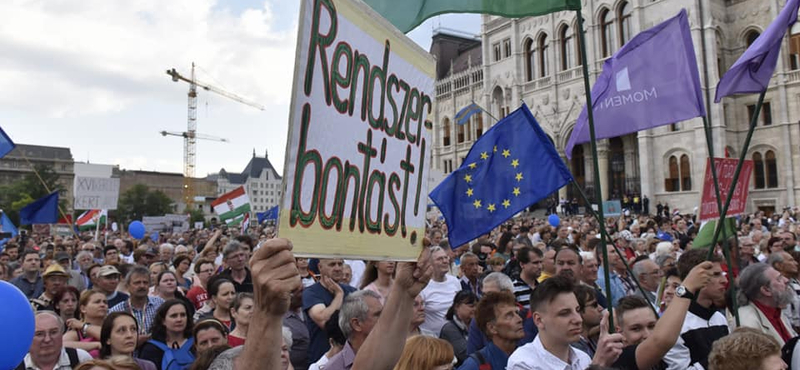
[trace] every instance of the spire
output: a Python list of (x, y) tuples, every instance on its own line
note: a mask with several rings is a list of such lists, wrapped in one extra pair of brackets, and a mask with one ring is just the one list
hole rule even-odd
[(256, 156), (256, 152), (254, 147), (253, 149), (253, 156), (255, 159)]
[(265, 159), (268, 159), (268, 149), (265, 149)]

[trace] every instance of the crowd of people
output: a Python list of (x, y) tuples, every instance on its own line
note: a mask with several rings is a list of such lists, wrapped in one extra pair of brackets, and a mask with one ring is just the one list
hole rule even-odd
[(335, 259), (309, 259), (293, 256), (291, 241), (274, 237), (274, 227), (251, 227), (246, 235), (227, 228), (201, 229), (178, 233), (162, 232), (158, 240), (135, 240), (110, 230), (98, 240), (90, 233), (65, 237), (32, 234), (10, 240), (0, 255), (0, 277), (19, 288), (29, 299), (35, 314), (34, 341), (18, 369), (248, 369), (255, 368), (309, 370), (367, 369), (371, 370), (602, 369), (773, 369), (800, 368), (800, 351), (795, 351), (800, 327), (800, 248), (795, 209), (768, 217), (761, 212), (738, 218), (736, 233), (710, 251), (693, 246), (699, 226), (692, 214), (625, 214), (600, 225), (595, 219), (572, 212), (555, 227), (545, 219), (520, 215), (466, 245), (449, 246), (446, 223), (432, 220), (416, 263)]

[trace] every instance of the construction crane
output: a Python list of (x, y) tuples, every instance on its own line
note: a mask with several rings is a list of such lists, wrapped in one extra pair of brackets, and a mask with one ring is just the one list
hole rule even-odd
[(191, 136), (197, 139), (216, 141), (228, 143), (229, 141), (228, 139), (207, 135), (196, 133), (182, 132), (160, 131), (159, 133), (163, 136), (178, 136), (187, 139)]
[(194, 198), (194, 193), (193, 178), (195, 177), (196, 157), (196, 139), (208, 139), (228, 142), (224, 139), (206, 137), (196, 132), (197, 90), (198, 87), (215, 93), (233, 100), (256, 108), (263, 111), (264, 107), (261, 105), (232, 93), (197, 80), (195, 74), (195, 64), (192, 63), (191, 75), (188, 78), (180, 74), (173, 68), (166, 71), (171, 77), (174, 82), (183, 81), (189, 83), (188, 102), (188, 118), (187, 131), (182, 133), (172, 133), (164, 131), (160, 132), (163, 136), (172, 135), (184, 137), (184, 145), (183, 196), (185, 203), (188, 209), (193, 204)]

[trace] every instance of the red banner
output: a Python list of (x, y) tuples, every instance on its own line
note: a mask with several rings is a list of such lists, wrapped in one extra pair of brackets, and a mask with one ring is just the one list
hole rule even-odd
[[(730, 217), (745, 212), (749, 190), (749, 184), (754, 165), (752, 160), (745, 160), (742, 167), (730, 205), (727, 211), (726, 217)], [(699, 213), (699, 221), (703, 221), (720, 218), (711, 169), (709, 160), (707, 160), (702, 197)], [(726, 158), (715, 158), (715, 163), (723, 206), (731, 187), (736, 167), (738, 163), (738, 159)]]

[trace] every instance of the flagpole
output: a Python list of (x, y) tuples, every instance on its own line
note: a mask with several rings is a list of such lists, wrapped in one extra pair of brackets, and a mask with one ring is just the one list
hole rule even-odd
[(98, 217), (96, 221), (95, 220), (96, 226), (94, 241), (98, 241), (98, 237), (100, 225), (100, 217)]
[[(628, 263), (626, 259), (618, 249), (614, 246), (614, 250), (623, 262), (630, 277), (631, 276), (635, 284), (642, 293), (642, 295), (649, 304), (658, 318), (659, 315), (653, 303), (643, 289)], [(590, 205), (588, 208), (593, 217), (598, 218), (598, 222), (600, 222), (596, 211), (592, 209), (590, 201), (581, 187), (577, 182), (573, 181), (572, 183), (578, 191), (584, 202)], [(614, 245), (604, 226), (600, 227), (601, 239), (603, 242)], [(611, 302), (609, 298), (608, 306), (611, 306)], [(604, 265), (604, 275), (606, 275), (605, 267)]]
[(491, 118), (495, 120), (495, 122), (496, 122), (500, 121), (495, 117), (487, 110), (483, 108), (480, 104), (474, 102), (476, 101), (472, 100), (472, 103), (476, 105), (479, 108)]
[[(589, 74), (587, 57), (584, 24), (582, 14), (580, 9), (576, 10), (578, 26), (579, 44), (581, 56), (584, 85), (590, 136), (590, 142), (593, 158), (595, 190), (598, 207), (597, 217), (601, 231), (605, 228), (605, 222), (602, 207), (602, 192), (600, 180), (598, 155), (597, 153), (596, 136), (593, 115), (593, 105), (591, 95), (591, 88), (589, 80)], [(608, 249), (605, 240), (601, 239), (600, 245), (603, 255), (603, 265), (606, 290), (609, 302), (613, 301), (609, 271), (608, 258)], [(607, 308), (609, 313), (608, 320), (610, 333), (614, 333), (615, 329), (613, 315), (613, 308), (610, 303)], [(587, 205), (591, 208), (591, 202)]]
[[(29, 161), (27, 157), (24, 153), (24, 151), (20, 150), (20, 153), (23, 158), (30, 167), (49, 195), (51, 191), (42, 178), (38, 172), (33, 164)], [(81, 239), (77, 233), (74, 229), (74, 223), (71, 218), (67, 218), (65, 213), (58, 202), (57, 204), (57, 208), (62, 217), (70, 223), (70, 228), (72, 231), (73, 235), (75, 235), (76, 239)]]

